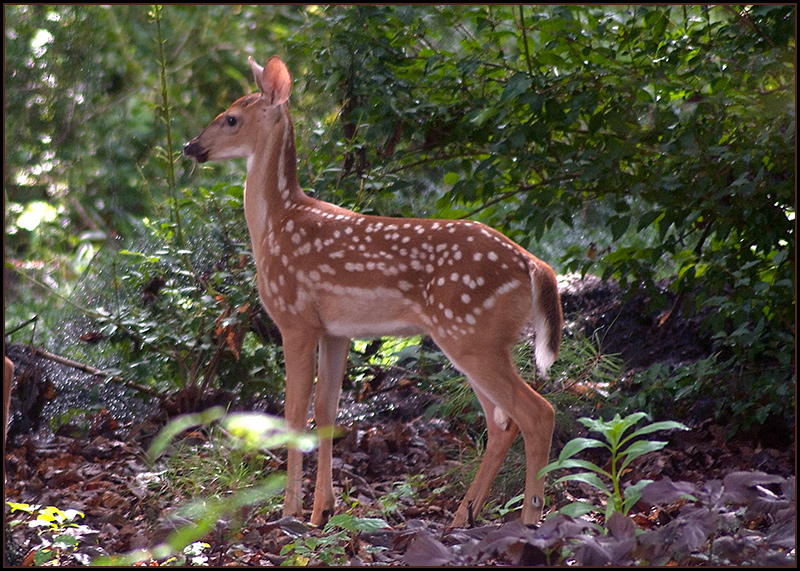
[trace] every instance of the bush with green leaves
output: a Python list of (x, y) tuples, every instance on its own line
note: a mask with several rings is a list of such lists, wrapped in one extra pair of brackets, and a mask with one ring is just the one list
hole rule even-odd
[(113, 346), (123, 351), (121, 357), (140, 382), (167, 381), (167, 386), (235, 389), (244, 396), (260, 393), (277, 394), (282, 386), (282, 355), (270, 322), (260, 304), (255, 285), (255, 270), (247, 236), (238, 219), (242, 208), (242, 187), (218, 185), (212, 189), (189, 192), (181, 203), (182, 223), (189, 242), (183, 247), (176, 244), (173, 225), (150, 224), (149, 244), (139, 251), (123, 250), (115, 255), (117, 272), (111, 291), (106, 290), (104, 312), (98, 320), (101, 332)]
[[(644, 410), (655, 416), (678, 415), (682, 418), (705, 418), (712, 419), (728, 427), (730, 438), (756, 427), (766, 426), (770, 429), (791, 425), (794, 417), (794, 390), (792, 382), (777, 383), (775, 377), (782, 373), (775, 367), (760, 371), (738, 369), (735, 356), (722, 361), (718, 352), (707, 358), (685, 364), (656, 363), (644, 370), (635, 372), (629, 382), (619, 384), (609, 399), (623, 410)], [(784, 445), (789, 434), (762, 432), (761, 440), (770, 445)]]
[[(477, 217), (533, 249), (555, 252), (548, 260), (564, 270), (594, 273), (652, 293), (653, 303), (663, 303), (654, 284), (665, 277), (678, 297), (672, 311), (702, 312), (716, 347), (735, 356), (737, 364), (724, 372), (746, 380), (768, 368), (758, 381), (773, 388), (794, 386), (794, 136), (794, 9), (790, 6), (496, 6), (445, 6), (418, 11), (408, 6), (328, 7), (309, 18), (315, 36), (294, 35), (308, 71), (307, 90), (319, 95), (333, 90), (341, 111), (322, 138), (301, 141), (301, 154), (326, 166), (310, 183), (325, 197), (334, 196), (352, 205), (378, 204), (382, 195), (406, 193), (413, 172), (417, 196), (437, 198), (436, 208), (424, 211), (444, 217)], [(751, 395), (741, 394), (751, 407), (757, 407)], [(790, 398), (780, 417), (794, 406)]]

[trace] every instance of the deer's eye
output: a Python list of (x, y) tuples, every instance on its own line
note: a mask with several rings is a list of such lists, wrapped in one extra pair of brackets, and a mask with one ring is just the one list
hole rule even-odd
[(228, 116), (226, 120), (227, 120), (227, 124), (230, 126), (234, 126), (237, 124), (237, 120), (236, 117), (230, 116)]

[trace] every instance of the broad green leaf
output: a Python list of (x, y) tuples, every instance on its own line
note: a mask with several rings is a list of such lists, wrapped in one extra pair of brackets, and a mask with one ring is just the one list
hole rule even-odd
[(537, 477), (541, 477), (546, 474), (557, 469), (563, 469), (580, 468), (601, 474), (610, 478), (610, 474), (600, 467), (588, 461), (576, 459), (565, 459), (564, 462), (560, 461), (550, 464), (541, 470), (537, 476)]
[(633, 443), (618, 455), (624, 459), (618, 470), (621, 472), (635, 459), (645, 454), (663, 449), (666, 446), (667, 442), (663, 441), (651, 441), (642, 440)]
[(45, 548), (39, 550), (35, 552), (33, 557), (34, 563), (38, 566), (44, 565), (47, 562), (53, 559), (57, 555), (57, 551), (49, 548)]
[(607, 485), (594, 473), (579, 473), (561, 477), (553, 483), (558, 483), (566, 481), (577, 481), (585, 483), (594, 487), (609, 496), (613, 495), (612, 494)]
[(578, 453), (583, 450), (600, 447), (609, 447), (605, 443), (595, 439), (587, 438), (575, 438), (566, 443), (559, 455), (559, 461), (562, 461)]
[(662, 449), (668, 443), (665, 441), (658, 441), (640, 440), (632, 443), (623, 450), (619, 452), (618, 456), (633, 459), (647, 453)]
[(656, 222), (662, 218), (663, 218), (664, 214), (662, 211), (655, 209), (649, 212), (648, 212), (641, 216), (637, 224), (637, 231), (640, 232)]
[(515, 73), (508, 81), (500, 97), (500, 101), (507, 101), (514, 98), (523, 93), (527, 92), (531, 86), (531, 80), (525, 73)]
[(642, 496), (642, 489), (652, 483), (652, 480), (643, 479), (632, 485), (624, 489), (624, 498), (622, 508), (622, 513), (626, 515), (635, 504)]
[(600, 511), (594, 506), (587, 502), (582, 502), (573, 502), (564, 506), (558, 510), (558, 512), (574, 518), (578, 518), (593, 512)]
[(496, 107), (487, 107), (478, 112), (474, 114), (470, 120), (474, 125), (480, 127), (488, 120), (496, 115), (498, 111)]
[(619, 240), (627, 230), (629, 226), (631, 220), (630, 216), (614, 216), (609, 221), (609, 226), (612, 232), (612, 239), (615, 241)]
[(643, 435), (662, 430), (690, 430), (690, 428), (679, 422), (673, 421), (661, 421), (659, 422), (653, 423), (636, 430), (626, 439), (639, 437)]
[(459, 174), (454, 172), (447, 172), (445, 175), (443, 180), (445, 184), (449, 185), (453, 185), (459, 182), (460, 178), (461, 178)]
[(53, 543), (54, 547), (61, 549), (66, 549), (70, 548), (75, 547), (79, 544), (79, 539), (71, 535), (67, 534), (61, 534), (53, 538)]

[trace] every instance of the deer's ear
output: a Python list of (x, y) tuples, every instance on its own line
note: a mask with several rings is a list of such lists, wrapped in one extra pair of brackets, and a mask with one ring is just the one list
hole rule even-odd
[(280, 105), (286, 102), (289, 98), (292, 88), (292, 77), (284, 62), (276, 56), (273, 56), (264, 67), (259, 66), (252, 58), (248, 58), (258, 86), (262, 93), (262, 98), (266, 99), (271, 105)]
[(262, 86), (262, 77), (264, 68), (255, 62), (255, 61), (252, 57), (248, 57), (249, 63), (251, 67), (255, 80), (259, 90), (263, 91)]

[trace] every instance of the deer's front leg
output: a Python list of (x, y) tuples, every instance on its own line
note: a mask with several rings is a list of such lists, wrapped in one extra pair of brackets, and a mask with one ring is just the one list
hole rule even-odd
[[(303, 431), (307, 429), (307, 420), (313, 385), (315, 369), (315, 356), (317, 345), (317, 335), (301, 331), (299, 332), (282, 332), (286, 374), (285, 405), (285, 416), (288, 427), (292, 430)], [(303, 452), (290, 447), (287, 458), (287, 480), (283, 512), (283, 516), (293, 516), (302, 518), (303, 512), (302, 480), (303, 476)]]
[(320, 431), (320, 441), (318, 453), (318, 463), (313, 511), (310, 522), (321, 527), (333, 515), (335, 503), (332, 481), (332, 442), (343, 377), (345, 372), (350, 343), (350, 339), (335, 337), (323, 336), (320, 341), (319, 350), (319, 369), (314, 404), (316, 428)]

